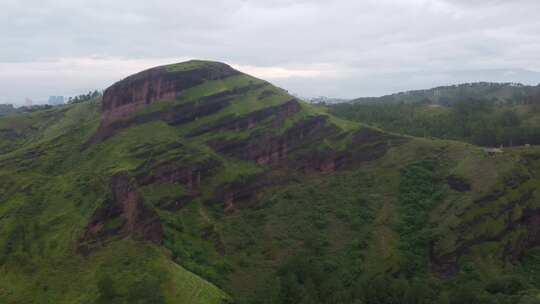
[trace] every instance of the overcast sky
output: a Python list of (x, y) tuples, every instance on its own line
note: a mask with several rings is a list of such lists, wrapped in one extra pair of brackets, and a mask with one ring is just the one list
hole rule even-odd
[(223, 61), (243, 71), (268, 80), (301, 96), (359, 97), (380, 95), (397, 91), (473, 81), (511, 81), (535, 84), (540, 83), (540, 0), (255, 0), (28, 0), (0, 0), (0, 102), (23, 102), (26, 96), (35, 100), (44, 100), (50, 95), (73, 95), (93, 89), (104, 89), (115, 81), (137, 71), (157, 65), (171, 63), (193, 58)]

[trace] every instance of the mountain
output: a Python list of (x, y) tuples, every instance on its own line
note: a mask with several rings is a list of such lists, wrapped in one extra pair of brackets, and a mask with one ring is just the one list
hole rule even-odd
[(518, 83), (502, 83), (478, 82), (476, 83), (470, 83), (448, 86), (443, 86), (425, 90), (416, 90), (397, 93), (380, 97), (366, 97), (354, 99), (349, 103), (368, 103), (372, 102), (387, 103), (428, 103), (449, 106), (459, 101), (470, 99), (487, 99), (503, 103), (511, 103), (515, 101), (520, 101), (528, 97), (540, 94), (540, 85), (536, 86), (529, 86)]
[(220, 62), (191, 61), (147, 70), (115, 83), (99, 98), (86, 102), (0, 118), (0, 303), (448, 303), (537, 303), (540, 286), (540, 191), (540, 148), (532, 146), (507, 149), (502, 153), (489, 153), (474, 145), (446, 140), (433, 140), (392, 133), (333, 116), (324, 109), (303, 102), (267, 82), (242, 73)]
[(388, 131), (417, 136), (434, 138), (459, 140), (484, 146), (515, 146), (531, 144), (540, 144), (540, 87), (535, 87), (512, 84), (474, 83), (447, 87), (443, 87), (420, 91), (413, 91), (386, 96), (378, 98), (358, 99), (352, 102), (330, 105), (330, 112), (339, 117), (364, 123), (378, 127)]

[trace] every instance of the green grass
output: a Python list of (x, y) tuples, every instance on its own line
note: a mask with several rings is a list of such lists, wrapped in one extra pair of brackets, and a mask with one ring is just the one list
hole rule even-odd
[[(489, 156), (476, 146), (459, 142), (402, 136), (403, 143), (395, 144), (380, 158), (349, 165), (337, 172), (294, 171), (287, 162), (266, 166), (220, 154), (208, 145), (209, 140), (249, 141), (254, 138), (283, 136), (299, 123), (318, 116), (325, 116), (330, 135), (292, 152), (289, 156), (300, 162), (314, 155), (334, 155), (357, 150), (352, 141), (355, 133), (368, 125), (334, 117), (327, 110), (301, 103), (301, 110), (276, 127), (270, 117), (247, 130), (212, 131), (198, 136), (187, 136), (197, 130), (227, 120), (245, 117), (258, 110), (283, 104), (293, 98), (282, 90), (245, 74), (216, 81), (208, 81), (187, 91), (179, 100), (155, 102), (139, 114), (164, 113), (182, 104), (203, 102), (203, 98), (222, 92), (250, 88), (231, 100), (229, 106), (218, 112), (179, 126), (172, 126), (162, 121), (154, 121), (129, 127), (100, 143), (81, 149), (99, 126), (101, 105), (98, 100), (49, 110), (0, 117), (0, 231), (0, 303), (220, 303), (231, 299), (239, 303), (286, 303), (291, 301), (313, 303), (439, 303), (447, 299), (454, 303), (473, 298), (472, 303), (516, 303), (539, 296), (536, 252), (526, 252), (523, 265), (500, 258), (507, 249), (521, 242), (527, 231), (524, 226), (517, 227), (496, 241), (481, 241), (487, 236), (495, 236), (505, 229), (508, 220), (519, 221), (525, 209), (539, 209), (540, 153), (537, 147), (509, 149), (503, 155)], [(165, 162), (187, 169), (210, 163), (215, 165), (201, 180), (201, 187), (193, 190), (182, 184), (156, 183), (138, 187), (146, 206), (158, 215), (164, 231), (163, 245), (157, 246), (136, 237), (113, 237), (86, 257), (77, 251), (77, 246), (94, 212), (112, 199), (110, 183), (113, 174), (126, 173), (133, 178), (156, 173), (156, 167)], [(458, 258), (459, 270), (452, 278), (443, 278), (431, 269), (430, 250), (435, 254), (451, 254), (467, 240), (478, 242)], [(245, 191), (259, 179), (270, 182), (251, 196), (249, 201), (238, 201), (232, 210), (224, 210), (224, 194), (232, 186)], [(471, 191), (461, 192), (451, 189), (445, 180), (451, 174), (471, 183)], [(165, 210), (164, 205), (189, 195), (195, 196), (189, 204), (174, 212)], [(194, 61), (167, 67), (171, 71), (189, 71), (212, 63)], [(422, 109), (422, 115), (433, 119), (445, 114), (445, 109)], [(121, 227), (126, 219), (119, 217), (104, 224), (109, 228)], [(477, 201), (498, 190), (502, 195), (481, 204)], [(375, 128), (383, 136), (401, 136)], [(500, 286), (506, 293), (493, 292)], [(5, 134), (19, 134), (14, 139)]]
[(212, 66), (216, 64), (216, 62), (199, 60), (191, 60), (184, 62), (175, 64), (167, 65), (165, 67), (169, 72), (188, 71), (196, 69), (203, 68), (207, 66)]

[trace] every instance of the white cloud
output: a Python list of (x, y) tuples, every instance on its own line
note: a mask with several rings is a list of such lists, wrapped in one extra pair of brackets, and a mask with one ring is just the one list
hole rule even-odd
[(184, 61), (190, 58), (180, 57), (152, 59), (113, 58), (93, 56), (95, 57), (75, 57), (43, 59), (30, 62), (0, 62), (0, 92), (4, 92), (0, 97), (0, 102), (20, 102), (21, 98), (28, 97), (42, 102), (50, 95), (63, 95), (70, 96), (96, 89), (104, 89), (116, 81), (139, 71), (167, 63)]
[(280, 79), (297, 78), (335, 78), (339, 75), (338, 71), (330, 66), (323, 66), (315, 67), (307, 69), (301, 69), (278, 67), (265, 67), (249, 65), (238, 65), (232, 64), (233, 67), (243, 72), (254, 76), (260, 78), (270, 80)]

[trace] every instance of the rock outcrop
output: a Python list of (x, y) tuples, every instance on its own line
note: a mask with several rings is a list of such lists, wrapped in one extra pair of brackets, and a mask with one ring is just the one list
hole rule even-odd
[(135, 116), (146, 107), (156, 102), (175, 101), (183, 96), (186, 90), (212, 80), (218, 80), (241, 74), (240, 72), (223, 63), (211, 62), (194, 61), (183, 63), (181, 68), (170, 66), (163, 66), (150, 69), (128, 77), (114, 84), (105, 91), (102, 102), (102, 117), (100, 127), (91, 139), (82, 146), (83, 150), (95, 143), (100, 142), (115, 134), (116, 131), (138, 124), (154, 120), (163, 120), (171, 124), (179, 124), (195, 120), (201, 116), (213, 114), (229, 105), (229, 101), (233, 96), (241, 93), (234, 90), (222, 92), (205, 98), (199, 102), (193, 102), (181, 105), (166, 113), (153, 113), (139, 117)]
[(79, 251), (85, 254), (90, 253), (93, 247), (106, 244), (111, 239), (117, 237), (125, 237), (130, 236), (142, 238), (157, 244), (162, 243), (163, 230), (158, 215), (152, 210), (144, 206), (142, 197), (138, 192), (136, 187), (127, 174), (118, 174), (113, 177), (111, 181), (111, 186), (112, 198), (95, 211), (82, 239), (79, 241)]
[(187, 166), (181, 166), (172, 161), (165, 162), (158, 164), (149, 171), (151, 172), (144, 172), (137, 177), (137, 181), (140, 186), (143, 186), (153, 184), (183, 184), (189, 190), (195, 191), (197, 189), (201, 186), (201, 180), (212, 175), (213, 171), (220, 167), (221, 164), (217, 161), (209, 160), (204, 162)]
[[(342, 151), (336, 151), (332, 149), (321, 150), (320, 146), (326, 140), (338, 139), (348, 134), (341, 131), (334, 125), (328, 122), (327, 116), (321, 115), (305, 119), (296, 123), (282, 134), (277, 136), (270, 133), (262, 134), (256, 134), (245, 140), (234, 140), (224, 141), (214, 140), (207, 143), (219, 153), (245, 160), (251, 160), (260, 165), (273, 165), (285, 162), (287, 168), (299, 171), (311, 171), (332, 172), (346, 165), (353, 166), (359, 162), (370, 161), (382, 157), (391, 146), (403, 143), (407, 138), (387, 134), (367, 128), (360, 130), (351, 136), (352, 141), (349, 147)], [(293, 160), (288, 157), (293, 153), (297, 154)]]
[(230, 156), (245, 160), (252, 160), (261, 165), (275, 164), (287, 158), (289, 152), (308, 144), (324, 139), (326, 135), (331, 135), (333, 128), (326, 124), (327, 116), (318, 116), (299, 122), (289, 129), (282, 135), (276, 136), (269, 133), (265, 134), (255, 134), (246, 140), (212, 141), (207, 143), (218, 152)]
[(116, 83), (105, 91), (103, 99), (103, 109), (102, 126), (107, 126), (120, 120), (125, 120), (148, 105), (158, 101), (173, 101), (182, 95), (185, 90), (203, 83), (208, 80), (216, 80), (226, 78), (241, 73), (222, 63), (205, 63), (193, 69), (176, 71), (171, 67), (164, 66), (151, 69), (141, 72)]
[[(458, 236), (452, 252), (440, 252), (436, 243), (431, 244), (430, 253), (431, 262), (433, 271), (443, 277), (451, 277), (457, 275), (461, 268), (461, 258), (472, 252), (476, 247), (489, 244), (504, 243), (504, 249), (498, 252), (498, 258), (505, 263), (517, 263), (533, 248), (540, 246), (540, 209), (536, 203), (535, 188), (526, 183), (531, 177), (521, 172), (504, 177), (504, 184), (499, 185), (484, 196), (474, 201), (474, 207), (486, 208), (485, 213), (477, 215), (468, 220), (462, 220), (461, 224), (453, 229)], [(485, 227), (486, 223), (492, 223), (493, 227), (489, 230), (483, 230), (479, 233), (471, 233), (471, 231), (478, 231), (480, 227)], [(457, 189), (450, 184), (451, 188), (460, 192), (464, 187)], [(469, 191), (471, 187), (467, 184), (465, 191)], [(536, 174), (533, 169), (530, 174)]]
[(235, 131), (237, 132), (251, 129), (257, 126), (261, 122), (271, 118), (271, 126), (277, 128), (282, 126), (286, 119), (301, 111), (301, 105), (297, 99), (291, 99), (291, 100), (280, 105), (261, 109), (240, 117), (225, 117), (213, 124), (203, 126), (187, 135), (192, 137), (204, 134), (210, 132), (231, 131)]

